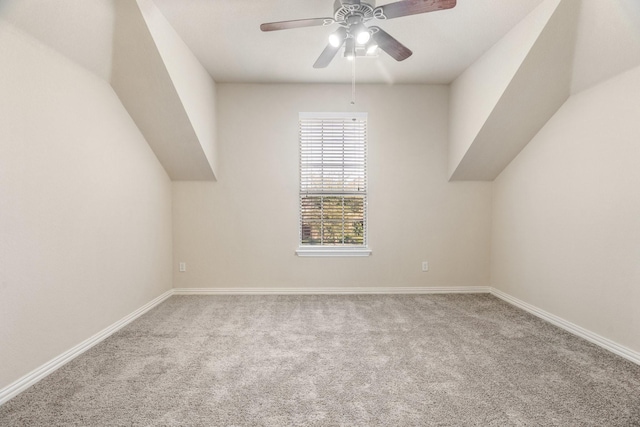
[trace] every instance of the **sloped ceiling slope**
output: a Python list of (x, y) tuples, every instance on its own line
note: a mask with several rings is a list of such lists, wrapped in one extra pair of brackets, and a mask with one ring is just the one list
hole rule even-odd
[[(165, 42), (173, 36), (183, 53), (181, 59), (189, 58), (187, 70), (198, 76), (187, 83), (170, 74), (166, 63), (135, 0), (61, 0), (57, 1), (35, 0), (0, 0), (0, 19), (30, 34), (40, 42), (54, 49), (111, 84), (170, 177), (175, 180), (215, 180), (215, 84), (190, 51), (167, 24), (163, 27), (159, 19), (151, 20), (158, 38)], [(148, 0), (150, 8), (156, 7)]]
[[(451, 99), (449, 171), (452, 180), (494, 180), (570, 96), (640, 65), (640, 3), (636, 0), (617, 0), (613, 3), (596, 0), (546, 0), (487, 53), (452, 83)], [(504, 75), (523, 49), (528, 49), (513, 75), (495, 84), (495, 74)], [(528, 48), (526, 42), (513, 44), (518, 48), (510, 48), (508, 43), (523, 31), (529, 31), (536, 41)], [(540, 31), (531, 21), (539, 18), (544, 9), (551, 12)]]
[[(151, 1), (116, 0), (116, 21), (114, 41), (113, 70), (111, 84), (168, 173), (172, 180), (215, 180), (215, 83), (159, 13)], [(197, 120), (205, 115), (206, 120)]]
[[(640, 65), (640, 0), (459, 0), (455, 9), (385, 21), (383, 27), (414, 50), (414, 56), (398, 64), (382, 53), (377, 59), (358, 61), (357, 80), (363, 83), (452, 83), (450, 172), (452, 179), (491, 180), (503, 169), (568, 96)], [(351, 79), (351, 63), (339, 57), (325, 70), (314, 70), (311, 65), (326, 43), (330, 29), (321, 27), (268, 33), (258, 31), (261, 22), (331, 15), (332, 0), (302, 2), (291, 0), (189, 0), (143, 0), (159, 10), (185, 55), (195, 59), (203, 72), (215, 78), (206, 86), (207, 100), (192, 97), (200, 91), (183, 84), (156, 40), (146, 20), (123, 17), (122, 12), (141, 17), (139, 8), (121, 12), (136, 0), (1, 0), (0, 18), (23, 30), (112, 84), (163, 164), (173, 179), (215, 179), (215, 127), (214, 82), (328, 83), (347, 82)], [(492, 59), (495, 50), (538, 6), (551, 4), (559, 9), (550, 16), (506, 79), (504, 61)], [(474, 91), (489, 93), (482, 104), (467, 103), (463, 109), (476, 112), (474, 117), (454, 111)], [(486, 68), (490, 75), (463, 86), (462, 81), (483, 63), (494, 61)], [(506, 52), (508, 62), (514, 60), (513, 52)]]
[[(576, 24), (579, 3), (574, 1), (547, 0), (516, 27), (479, 61), (463, 73), (452, 86), (451, 105), (450, 168), (451, 180), (493, 180), (522, 149), (566, 100), (570, 94), (572, 67), (572, 56), (575, 44)], [(489, 74), (505, 69), (511, 72), (492, 84)], [(469, 127), (475, 123), (475, 128)]]

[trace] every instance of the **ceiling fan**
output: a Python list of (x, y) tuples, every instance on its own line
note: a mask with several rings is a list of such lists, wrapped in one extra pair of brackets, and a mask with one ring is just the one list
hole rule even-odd
[(263, 32), (306, 27), (339, 25), (338, 29), (330, 35), (328, 44), (314, 64), (314, 68), (326, 68), (344, 44), (345, 50), (344, 56), (348, 59), (353, 59), (357, 56), (374, 55), (378, 47), (398, 61), (406, 60), (413, 52), (378, 26), (366, 26), (365, 24), (373, 19), (384, 20), (453, 8), (456, 4), (456, 0), (404, 0), (375, 7), (375, 0), (334, 0), (334, 17), (293, 20), (268, 23), (264, 23), (260, 27)]

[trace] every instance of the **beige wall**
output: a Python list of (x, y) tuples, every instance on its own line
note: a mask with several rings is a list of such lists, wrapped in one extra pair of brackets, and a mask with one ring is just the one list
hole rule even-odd
[(497, 179), (494, 186), (491, 279), (493, 286), (515, 297), (636, 351), (640, 351), (640, 134), (640, 67), (571, 97), (559, 111)]
[[(350, 108), (351, 86), (329, 85), (252, 85), (218, 84), (218, 121), (219, 179), (217, 183), (193, 182), (173, 182), (174, 262), (187, 262), (187, 273), (174, 272), (174, 287), (295, 287), (488, 286), (489, 267), (491, 183), (447, 182), (448, 92), (447, 86), (357, 86), (357, 106)], [(302, 111), (350, 111), (369, 112), (369, 242), (374, 255), (366, 258), (300, 258), (295, 255), (298, 239), (298, 113)], [(421, 272), (422, 260), (430, 261), (430, 272)]]
[(109, 326), (171, 288), (171, 189), (169, 179), (110, 86), (104, 81), (0, 20), (0, 226), (0, 389)]

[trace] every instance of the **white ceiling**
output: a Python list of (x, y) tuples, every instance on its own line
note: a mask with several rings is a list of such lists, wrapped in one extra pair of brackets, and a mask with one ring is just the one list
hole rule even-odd
[[(0, 0), (0, 27), (22, 33), (44, 49), (53, 49), (111, 84), (124, 102), (128, 99), (141, 100), (139, 117), (131, 106), (127, 107), (138, 124), (151, 142), (156, 134), (170, 134), (163, 125), (180, 132), (193, 132), (188, 120), (175, 120), (185, 114), (184, 104), (175, 94), (175, 82), (167, 74), (166, 61), (159, 57), (158, 41), (153, 39), (146, 19), (134, 19), (141, 13), (141, 3), (155, 4), (154, 17), (163, 15), (175, 31), (170, 31), (187, 52), (191, 51), (217, 83), (348, 83), (351, 78), (351, 63), (338, 55), (327, 69), (314, 69), (312, 65), (325, 46), (332, 28), (318, 27), (263, 33), (259, 28), (261, 23), (284, 20), (332, 16), (332, 0), (143, 0)], [(357, 60), (357, 83), (404, 84), (446, 84), (454, 81), (486, 53), (516, 26), (516, 35), (523, 26), (518, 24), (544, 1), (555, 7), (560, 1), (572, 7), (571, 24), (567, 31), (546, 31), (549, 35), (536, 55), (529, 54), (527, 64), (516, 76), (526, 76), (510, 94), (518, 106), (532, 105), (531, 91), (547, 70), (564, 63), (569, 81), (564, 86), (577, 93), (640, 64), (640, 0), (460, 0), (454, 9), (389, 20), (378, 24), (414, 51), (413, 56), (399, 64), (382, 52), (378, 58)], [(493, 122), (525, 130), (536, 115), (506, 107)], [(484, 78), (473, 80), (476, 87), (490, 86), (492, 79), (504, 66), (498, 61)], [(559, 58), (553, 55), (555, 43), (571, 43)], [(543, 80), (544, 91), (559, 96), (564, 94)], [(517, 44), (503, 53), (505, 57), (513, 57), (523, 47)], [(0, 63), (13, 60), (0, 52)], [(170, 141), (184, 140), (184, 136), (172, 136)], [(482, 149), (482, 156), (493, 153)], [(379, 0), (381, 5), (391, 0)], [(498, 134), (505, 136), (499, 126)]]
[[(154, 0), (157, 6), (217, 82), (303, 83), (314, 82), (349, 82), (351, 78), (351, 63), (338, 55), (327, 69), (313, 69), (313, 64), (326, 45), (329, 34), (337, 27), (314, 27), (264, 33), (259, 30), (260, 23), (296, 19), (333, 16), (333, 0), (191, 0), (187, 1), (165, 0)], [(399, 63), (382, 53), (375, 59), (361, 59), (357, 61), (357, 80), (364, 83), (450, 83), (539, 4), (543, 0), (460, 0), (454, 9), (394, 19), (377, 24), (412, 50), (413, 56)], [(391, 2), (382, 0), (378, 5)]]
[[(332, 13), (333, 0), (153, 0), (174, 28), (217, 82), (286, 83), (348, 83), (351, 77), (350, 63), (338, 56), (327, 69), (314, 69), (312, 65), (326, 44), (331, 28), (316, 27), (264, 33), (258, 29), (262, 22), (326, 16)], [(366, 83), (450, 83), (544, 0), (458, 0), (457, 6), (450, 10), (400, 18), (381, 23), (382, 27), (413, 50), (413, 56), (399, 64), (383, 53), (376, 59), (357, 60), (357, 82)], [(114, 33), (122, 18), (118, 11), (118, 2), (130, 2), (135, 0), (0, 0), (0, 18), (73, 60), (107, 81), (111, 79)], [(628, 69), (640, 65), (640, 0), (569, 0), (581, 3), (575, 54), (572, 92), (576, 93)], [(379, 6), (390, 0), (378, 0)]]

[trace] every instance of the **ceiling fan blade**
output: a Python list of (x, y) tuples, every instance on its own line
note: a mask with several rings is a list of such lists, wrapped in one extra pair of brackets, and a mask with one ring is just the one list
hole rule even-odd
[(320, 55), (312, 67), (316, 68), (326, 68), (331, 62), (341, 48), (344, 43), (344, 41), (340, 46), (336, 47), (331, 44), (328, 44)]
[(378, 46), (378, 47), (384, 51), (397, 61), (403, 61), (412, 55), (412, 51), (405, 46), (386, 32), (378, 27), (371, 27), (369, 28), (374, 29), (372, 37), (374, 41)]
[(392, 3), (391, 3), (375, 8), (374, 12), (374, 16), (379, 19), (391, 19), (399, 17), (424, 13), (448, 9), (452, 8), (456, 6), (456, 0), (404, 0)]
[(317, 26), (325, 26), (333, 24), (336, 21), (332, 18), (315, 18), (313, 19), (306, 19), (285, 21), (266, 23), (261, 24), (260, 28), (263, 32), (281, 30)]

